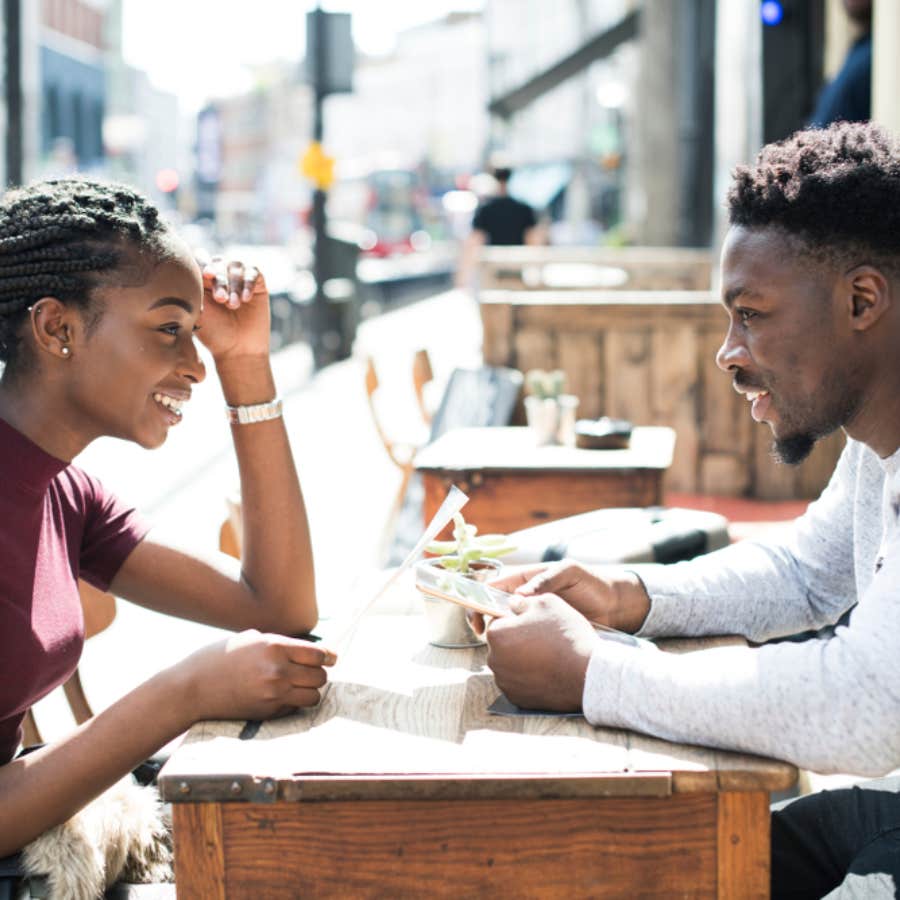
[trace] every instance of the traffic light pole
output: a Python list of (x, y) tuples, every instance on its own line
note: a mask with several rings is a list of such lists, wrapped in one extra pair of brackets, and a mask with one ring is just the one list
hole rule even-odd
[[(313, 192), (312, 205), (312, 223), (314, 234), (313, 263), (313, 274), (315, 283), (314, 306), (311, 315), (313, 352), (315, 365), (318, 369), (332, 361), (334, 349), (329, 347), (331, 327), (329, 303), (324, 288), (328, 275), (326, 220), (326, 193), (317, 185)], [(323, 143), (324, 125), (323, 106), (326, 93), (327, 47), (325, 32), (325, 15), (318, 5), (313, 14), (315, 55), (313, 89), (314, 97), (313, 120), (313, 140), (319, 144)]]
[(21, 184), (23, 177), (23, 111), (22, 88), (21, 39), (21, 0), (3, 0), (4, 20), (4, 42), (6, 125), (5, 156), (6, 169), (5, 173), (6, 183), (16, 185)]
[[(312, 222), (314, 239), (313, 250), (313, 277), (316, 283), (316, 292), (313, 298), (313, 355), (317, 369), (325, 364), (324, 343), (328, 299), (324, 290), (326, 276), (325, 255), (325, 191), (317, 186), (313, 191)], [(323, 109), (325, 98), (325, 17), (320, 6), (316, 6), (312, 19), (315, 30), (314, 45), (316, 49), (313, 83), (313, 140), (321, 144), (325, 128)]]

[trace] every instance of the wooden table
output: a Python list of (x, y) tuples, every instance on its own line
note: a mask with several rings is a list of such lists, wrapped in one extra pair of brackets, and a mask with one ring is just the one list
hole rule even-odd
[(664, 475), (672, 460), (675, 436), (672, 428), (642, 427), (634, 429), (628, 450), (590, 450), (559, 446), (537, 446), (531, 430), (523, 427), (452, 429), (416, 455), (415, 467), (424, 479), (424, 521), (428, 523), (444, 499), (451, 484), (456, 484), (471, 497), (463, 513), (467, 520), (477, 524), (481, 533), (507, 533), (547, 521), (602, 508), (662, 505)]
[(769, 844), (768, 792), (793, 785), (797, 771), (786, 763), (674, 744), (621, 731), (592, 728), (581, 718), (491, 716), (486, 709), (498, 694), (482, 650), (443, 650), (427, 645), (417, 594), (408, 581), (392, 592), (382, 614), (368, 614), (351, 635), (320, 708), (263, 725), (251, 739), (240, 739), (245, 722), (212, 722), (195, 725), (163, 771), (159, 782), (164, 798), (173, 803), (178, 893), (182, 900), (319, 897), (593, 897), (766, 897), (768, 890)]

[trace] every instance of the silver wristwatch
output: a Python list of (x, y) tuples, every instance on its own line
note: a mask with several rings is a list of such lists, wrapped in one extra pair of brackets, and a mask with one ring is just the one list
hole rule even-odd
[(272, 401), (250, 405), (226, 406), (226, 416), (229, 423), (242, 425), (262, 422), (282, 417), (282, 401), (279, 397), (272, 400)]

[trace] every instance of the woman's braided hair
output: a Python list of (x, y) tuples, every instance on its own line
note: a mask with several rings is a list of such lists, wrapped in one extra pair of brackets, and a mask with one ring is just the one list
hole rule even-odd
[(780, 227), (800, 241), (805, 253), (820, 260), (852, 264), (867, 261), (895, 268), (900, 260), (900, 147), (891, 135), (875, 123), (838, 123), (824, 129), (801, 130), (786, 140), (762, 148), (754, 165), (737, 167), (728, 199), (730, 221), (732, 225)]
[(9, 368), (16, 363), (20, 342), (18, 334), (32, 304), (46, 295), (83, 308), (89, 306), (91, 289), (96, 286), (102, 273), (112, 272), (124, 264), (128, 251), (159, 258), (165, 253), (164, 237), (169, 231), (155, 206), (138, 192), (127, 186), (75, 177), (40, 182), (7, 192), (0, 202), (0, 360)]

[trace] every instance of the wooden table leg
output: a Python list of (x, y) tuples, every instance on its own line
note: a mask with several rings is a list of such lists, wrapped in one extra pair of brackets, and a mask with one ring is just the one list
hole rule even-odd
[(732, 900), (736, 898), (768, 898), (770, 888), (770, 843), (769, 796), (767, 792), (723, 792), (718, 794), (717, 829), (718, 835), (717, 870), (717, 897)]
[(173, 825), (175, 836), (175, 874), (178, 900), (225, 900), (224, 832), (221, 805), (213, 803), (173, 804)]

